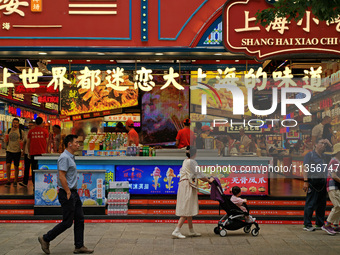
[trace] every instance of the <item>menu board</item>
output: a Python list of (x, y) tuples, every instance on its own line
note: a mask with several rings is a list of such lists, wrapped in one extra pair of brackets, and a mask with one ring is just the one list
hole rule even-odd
[(107, 87), (107, 80), (105, 80), (105, 73), (104, 71), (100, 77), (101, 81), (98, 86), (94, 86), (93, 90), (90, 88), (86, 89), (79, 85), (80, 80), (76, 77), (80, 77), (77, 71), (70, 73), (72, 82), (70, 85), (64, 84), (64, 88), (61, 92), (61, 115), (67, 115), (65, 116), (87, 113), (98, 112), (121, 108), (134, 106), (138, 105), (138, 89), (135, 89), (132, 80), (129, 75), (125, 75), (121, 78), (125, 81), (120, 83), (120, 87), (129, 87), (123, 91), (114, 90), (112, 87)]

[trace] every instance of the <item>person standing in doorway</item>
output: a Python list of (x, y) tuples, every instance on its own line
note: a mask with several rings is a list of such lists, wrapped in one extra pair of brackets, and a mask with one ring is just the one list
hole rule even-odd
[[(23, 146), (24, 150), (24, 174), (23, 181), (19, 183), (20, 186), (27, 187), (28, 183), (30, 170), (31, 166), (31, 162), (29, 153), (29, 149), (27, 140), (28, 138), (28, 132), (25, 132), (24, 138), (24, 142)], [(35, 123), (34, 121), (30, 121), (28, 125), (29, 130), (28, 131), (34, 128), (35, 127)]]
[(88, 254), (93, 253), (94, 250), (89, 249), (84, 246), (84, 217), (82, 203), (77, 192), (77, 172), (74, 153), (79, 149), (78, 135), (67, 135), (64, 140), (65, 150), (60, 156), (57, 163), (58, 169), (58, 177), (57, 182), (59, 190), (58, 194), (58, 198), (62, 208), (63, 218), (62, 222), (57, 225), (51, 230), (47, 232), (47, 234), (37, 237), (42, 249), (46, 254), (50, 254), (49, 246), (51, 241), (52, 241), (67, 229), (71, 227), (74, 220), (74, 243), (75, 247), (74, 254)]
[(7, 132), (5, 136), (5, 142), (7, 143), (6, 156), (7, 184), (6, 182), (5, 187), (10, 187), (11, 183), (10, 181), (11, 169), (11, 165), (14, 161), (14, 165), (15, 173), (13, 187), (17, 187), (18, 176), (19, 172), (19, 167), (21, 155), (21, 145), (23, 137), (23, 132), (19, 127), (19, 119), (15, 117), (12, 121), (12, 128), (10, 128)]
[(35, 123), (36, 123), (36, 127), (35, 127), (28, 132), (28, 139), (27, 139), (30, 157), (31, 157), (32, 178), (33, 186), (35, 182), (35, 177), (34, 170), (38, 170), (38, 160), (36, 160), (36, 156), (41, 156), (42, 154), (47, 153), (47, 146), (48, 142), (49, 134), (48, 130), (43, 127), (43, 120), (41, 117), (37, 117)]

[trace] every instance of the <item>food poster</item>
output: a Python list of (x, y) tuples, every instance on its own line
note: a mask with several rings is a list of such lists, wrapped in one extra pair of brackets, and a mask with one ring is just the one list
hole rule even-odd
[(189, 86), (184, 86), (185, 90), (179, 90), (173, 86), (170, 86), (165, 89), (161, 90), (159, 86), (155, 86), (152, 91), (146, 92), (142, 95), (142, 128), (140, 137), (143, 139), (142, 144), (163, 145), (175, 145), (176, 137), (179, 130), (183, 128), (183, 120), (189, 117)]
[[(268, 195), (268, 173), (258, 171), (260, 166), (252, 166), (228, 165), (224, 166), (220, 166), (200, 166), (200, 171), (201, 171), (208, 176), (218, 177), (220, 181), (225, 194), (231, 194), (232, 187), (236, 186), (240, 187), (243, 195)], [(198, 183), (199, 188), (205, 193), (210, 193), (210, 186), (207, 182), (203, 182), (199, 180)]]
[[(105, 197), (104, 186), (105, 172), (78, 172), (78, 193), (83, 204), (83, 206), (105, 206)], [(42, 172), (36, 172), (35, 177), (35, 206), (59, 206), (57, 180), (57, 172), (55, 171), (48, 172), (47, 170)]]
[(129, 190), (130, 194), (177, 194), (178, 184), (180, 177), (179, 175), (181, 166), (175, 165), (151, 165), (153, 166), (137, 165), (131, 166), (117, 165), (115, 174), (116, 176), (116, 181), (129, 181)]
[[(222, 110), (223, 112), (223, 116), (232, 116), (233, 108), (233, 98), (232, 93), (221, 85), (226, 83), (223, 78), (219, 78), (225, 76), (216, 71), (208, 71), (204, 73), (205, 77), (198, 79), (198, 71), (191, 71), (191, 87), (190, 94), (191, 104), (202, 106), (202, 95), (205, 94), (207, 101), (207, 108)], [(233, 80), (235, 84), (239, 88), (243, 91), (243, 95), (247, 95), (247, 89), (241, 81), (243, 80), (244, 72), (237, 72), (235, 77), (227, 76), (230, 78), (229, 81)], [(245, 109), (245, 115), (252, 116), (247, 106), (247, 96), (244, 97)], [(200, 114), (201, 119), (195, 121), (203, 121), (206, 115)]]
[[(64, 88), (61, 92), (61, 115), (73, 115), (85, 113), (98, 112), (119, 108), (129, 107), (138, 105), (138, 89), (135, 89), (132, 81), (132, 77), (127, 74), (122, 76), (123, 82), (118, 83), (120, 87), (127, 87), (129, 88), (123, 91), (116, 90), (105, 85), (109, 84), (108, 78), (110, 78), (109, 74), (103, 71), (94, 77), (95, 83), (99, 84), (92, 89), (90, 88), (84, 88), (87, 82), (86, 79), (84, 81), (84, 75), (77, 71), (72, 71), (70, 75), (71, 84), (64, 84)], [(115, 85), (117, 84), (111, 80), (109, 81)]]

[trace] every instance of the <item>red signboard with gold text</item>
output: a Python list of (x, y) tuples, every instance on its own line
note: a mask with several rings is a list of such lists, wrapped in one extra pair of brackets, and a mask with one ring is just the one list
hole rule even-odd
[(259, 10), (263, 10), (272, 6), (264, 0), (231, 0), (226, 2), (223, 11), (223, 41), (227, 51), (240, 52), (256, 57), (258, 59), (264, 59), (278, 55), (316, 53), (340, 54), (339, 41), (340, 29), (338, 20), (328, 23), (320, 21), (313, 16), (310, 10), (306, 11), (302, 19), (297, 22), (293, 20), (289, 23), (286, 18), (276, 18), (275, 21), (264, 27), (256, 23), (255, 13)]

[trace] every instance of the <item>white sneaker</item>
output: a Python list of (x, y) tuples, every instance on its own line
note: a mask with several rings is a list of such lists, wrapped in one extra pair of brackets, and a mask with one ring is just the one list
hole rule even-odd
[(187, 237), (183, 235), (178, 231), (174, 231), (173, 230), (172, 235), (174, 238), (184, 239)]
[(189, 232), (188, 236), (193, 237), (200, 237), (201, 235), (201, 233), (191, 232)]

